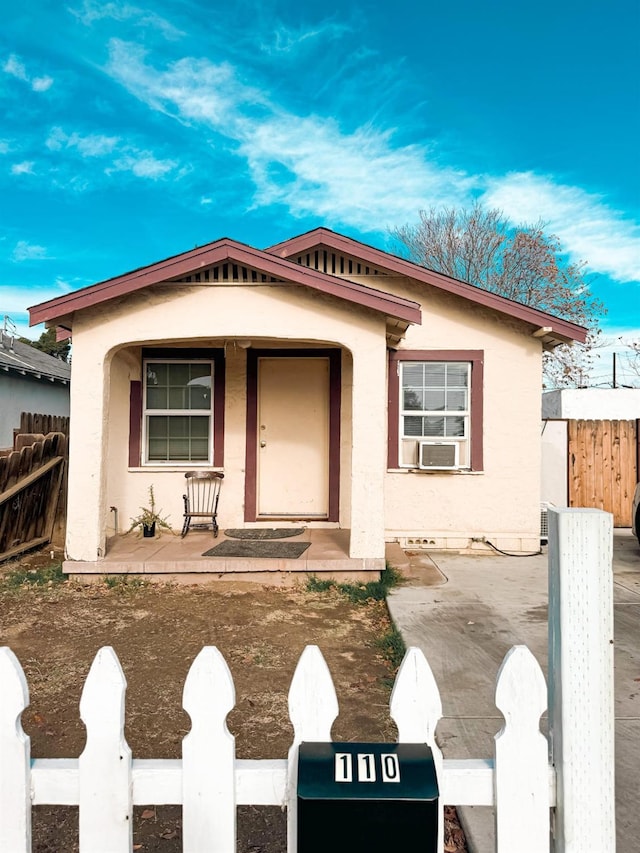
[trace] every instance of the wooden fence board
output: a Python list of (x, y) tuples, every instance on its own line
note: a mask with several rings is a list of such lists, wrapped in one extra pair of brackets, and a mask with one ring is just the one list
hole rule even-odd
[(638, 470), (638, 422), (631, 420), (568, 420), (569, 502), (570, 507), (584, 507), (600, 509), (613, 514), (615, 527), (627, 527), (631, 525), (631, 502), (636, 483), (640, 477)]
[(67, 439), (62, 433), (52, 433), (43, 439), (0, 458), (0, 560), (8, 559), (32, 548), (41, 546), (52, 539), (59, 507), (65, 503), (60, 501), (67, 451)]

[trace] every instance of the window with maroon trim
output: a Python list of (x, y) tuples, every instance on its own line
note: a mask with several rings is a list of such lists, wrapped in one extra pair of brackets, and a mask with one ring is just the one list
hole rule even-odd
[(417, 470), (482, 470), (482, 409), (483, 359), (480, 351), (398, 351), (390, 353), (389, 376), (389, 467)]
[(221, 351), (201, 349), (158, 349), (143, 351), (142, 383), (132, 383), (130, 442), (130, 465), (222, 466), (223, 461), (224, 377), (224, 358)]

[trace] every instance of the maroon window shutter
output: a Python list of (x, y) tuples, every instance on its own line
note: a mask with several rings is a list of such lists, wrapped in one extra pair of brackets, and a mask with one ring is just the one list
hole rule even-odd
[(142, 415), (142, 381), (131, 381), (130, 386), (130, 411), (129, 434), (129, 467), (138, 467), (141, 463), (141, 437)]

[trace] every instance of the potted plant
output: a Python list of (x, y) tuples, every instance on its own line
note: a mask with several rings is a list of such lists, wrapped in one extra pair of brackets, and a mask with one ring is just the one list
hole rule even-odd
[(165, 516), (161, 516), (162, 510), (157, 510), (156, 507), (153, 485), (149, 485), (149, 507), (140, 507), (140, 514), (131, 519), (131, 524), (127, 533), (137, 528), (141, 530), (143, 537), (147, 538), (154, 537), (156, 532), (156, 528), (172, 529)]

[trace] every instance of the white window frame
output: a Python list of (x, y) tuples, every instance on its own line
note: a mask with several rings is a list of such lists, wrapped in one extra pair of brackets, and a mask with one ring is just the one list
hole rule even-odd
[[(143, 359), (142, 418), (142, 465), (156, 467), (167, 466), (184, 468), (196, 468), (212, 466), (214, 455), (214, 405), (215, 365), (213, 359), (148, 357)], [(211, 372), (211, 388), (209, 409), (157, 409), (147, 408), (147, 390), (148, 366), (155, 364), (209, 364)], [(175, 460), (149, 460), (149, 450), (148, 419), (153, 416), (166, 416), (209, 417), (208, 442), (208, 458), (193, 461), (181, 459)]]
[[(399, 391), (398, 464), (400, 468), (440, 471), (447, 470), (471, 470), (471, 400), (472, 362), (442, 359), (435, 360), (414, 358), (416, 359), (398, 361)], [(447, 365), (466, 366), (467, 370), (467, 408), (463, 410), (420, 410), (404, 408), (404, 374), (405, 368), (414, 364), (429, 365), (443, 364)], [(464, 436), (426, 435), (414, 436), (404, 434), (404, 421), (406, 416), (459, 417), (464, 418)], [(433, 442), (454, 443), (458, 444), (458, 451), (457, 458), (466, 460), (446, 469), (434, 467), (430, 469), (420, 468), (419, 446), (422, 441)], [(403, 443), (415, 440), (417, 457), (415, 462), (403, 462)]]

